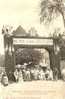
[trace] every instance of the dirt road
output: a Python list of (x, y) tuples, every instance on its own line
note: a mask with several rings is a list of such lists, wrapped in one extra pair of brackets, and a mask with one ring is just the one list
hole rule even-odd
[(16, 83), (10, 84), (6, 87), (5, 87), (1, 85), (0, 90), (0, 99), (65, 99), (65, 82), (61, 81), (56, 81), (58, 82), (54, 81), (55, 82), (51, 81), (33, 81), (31, 82), (26, 82)]

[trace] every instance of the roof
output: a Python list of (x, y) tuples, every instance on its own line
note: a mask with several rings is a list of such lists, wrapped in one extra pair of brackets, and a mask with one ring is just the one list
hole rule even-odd
[(17, 36), (18, 37), (23, 36), (21, 37), (26, 36), (27, 36), (27, 34), (25, 30), (20, 26), (22, 25), (19, 25), (17, 29), (14, 31), (13, 32), (13, 36)]

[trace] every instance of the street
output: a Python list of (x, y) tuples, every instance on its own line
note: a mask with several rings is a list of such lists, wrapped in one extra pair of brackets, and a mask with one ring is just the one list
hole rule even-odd
[(27, 82), (15, 83), (9, 84), (9, 85), (5, 87), (1, 85), (0, 90), (0, 99), (44, 99), (42, 98), (47, 99), (65, 99), (65, 82), (61, 81), (33, 81), (31, 82)]

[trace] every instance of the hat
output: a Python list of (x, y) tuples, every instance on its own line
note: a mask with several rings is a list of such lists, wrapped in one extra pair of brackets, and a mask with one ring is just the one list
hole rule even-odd
[(40, 63), (39, 65), (42, 67), (47, 67), (49, 65), (46, 63)]
[(22, 65), (18, 64), (14, 67), (19, 68), (21, 68), (21, 66)]
[(22, 68), (27, 68), (25, 67), (29, 64), (25, 63), (22, 65)]
[(29, 64), (25, 63), (22, 65), (26, 66)]

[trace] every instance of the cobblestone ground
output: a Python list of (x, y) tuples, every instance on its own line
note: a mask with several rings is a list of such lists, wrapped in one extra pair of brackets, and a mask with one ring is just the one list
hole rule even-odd
[(30, 82), (26, 82), (16, 83), (10, 84), (6, 87), (5, 87), (1, 85), (0, 86), (1, 86), (0, 89), (0, 99), (65, 99), (65, 82), (61, 81), (34, 81)]

